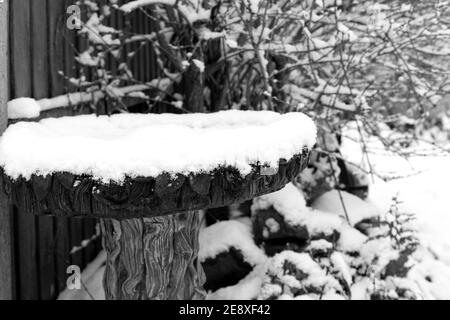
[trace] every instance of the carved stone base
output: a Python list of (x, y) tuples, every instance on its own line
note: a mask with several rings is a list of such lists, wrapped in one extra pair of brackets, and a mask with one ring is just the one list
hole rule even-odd
[(101, 219), (101, 226), (103, 237), (103, 246), (107, 253), (107, 263), (103, 283), (107, 300), (141, 300), (154, 299), (167, 300), (190, 299), (204, 299), (205, 293), (203, 286), (205, 279), (204, 272), (197, 258), (199, 246), (198, 239), (198, 234), (200, 226), (200, 216), (198, 212), (194, 211), (188, 213), (150, 218), (143, 218), (123, 220)]

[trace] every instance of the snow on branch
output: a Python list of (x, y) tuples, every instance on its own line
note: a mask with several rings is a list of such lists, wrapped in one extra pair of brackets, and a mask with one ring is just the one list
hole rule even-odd
[(139, 8), (145, 7), (146, 6), (158, 4), (165, 5), (173, 6), (175, 5), (177, 1), (175, 0), (134, 0), (136, 1), (132, 1), (125, 4), (120, 7), (121, 10), (127, 13), (129, 13)]

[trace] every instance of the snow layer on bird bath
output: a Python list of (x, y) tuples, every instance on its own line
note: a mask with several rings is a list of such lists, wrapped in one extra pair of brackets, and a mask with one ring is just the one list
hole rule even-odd
[(103, 116), (87, 115), (54, 119), (46, 119), (36, 123), (30, 122), (22, 122), (10, 126), (0, 140), (0, 164), (7, 175), (13, 178), (23, 177), (28, 180), (33, 174), (45, 175), (57, 172), (66, 172), (78, 175), (86, 174), (105, 182), (121, 182), (126, 177), (155, 177), (162, 173), (181, 174), (208, 172), (221, 167), (234, 167), (243, 175), (249, 174), (254, 164), (259, 164), (277, 168), (279, 159), (289, 159), (302, 152), (305, 147), (310, 149), (316, 141), (316, 128), (312, 120), (302, 113), (279, 114), (267, 111), (243, 111), (232, 110), (209, 114), (194, 114), (184, 115), (164, 114), (160, 115), (126, 114)]

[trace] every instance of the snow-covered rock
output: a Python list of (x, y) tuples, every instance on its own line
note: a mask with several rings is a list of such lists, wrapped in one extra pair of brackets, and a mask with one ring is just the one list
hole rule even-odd
[(348, 217), (353, 226), (362, 221), (372, 219), (380, 216), (380, 213), (377, 208), (370, 203), (361, 199), (354, 195), (343, 191), (333, 190), (324, 194), (314, 201), (312, 205), (312, 208), (322, 211), (337, 214), (344, 218)]
[(215, 258), (218, 254), (226, 252), (231, 248), (235, 248), (241, 252), (245, 261), (253, 266), (255, 265), (264, 263), (267, 258), (263, 251), (254, 243), (252, 231), (250, 225), (234, 220), (229, 220), (216, 223), (206, 228), (201, 230), (199, 237), (200, 246), (199, 255), (198, 255), (200, 262), (204, 262), (207, 258)]
[(310, 235), (314, 238), (315, 235), (330, 235), (340, 230), (344, 221), (338, 215), (313, 209), (307, 206), (302, 192), (294, 185), (292, 183), (288, 184), (282, 189), (276, 192), (255, 198), (252, 207), (252, 216), (258, 215), (258, 212), (273, 208), (282, 216), (287, 224), (293, 226), (302, 226), (306, 227)]
[(257, 298), (260, 292), (266, 266), (264, 265), (258, 265), (244, 278), (236, 284), (234, 285), (219, 289), (214, 292), (210, 292), (207, 296), (207, 300), (253, 300)]

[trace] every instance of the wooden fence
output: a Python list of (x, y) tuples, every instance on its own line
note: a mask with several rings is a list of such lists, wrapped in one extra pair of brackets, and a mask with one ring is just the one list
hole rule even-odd
[[(11, 222), (11, 217), (9, 213), (9, 207), (7, 199), (2, 189), (0, 187), (0, 299), (11, 299), (13, 292), (12, 281), (13, 277), (12, 258), (12, 240), (11, 233), (12, 229)], [(7, 117), (6, 106), (9, 96), (8, 52), (8, 21), (9, 7), (7, 2), (0, 3), (0, 134), (6, 129), (7, 123)], [(0, 177), (0, 186), (2, 183), (2, 177)]]
[[(2, 237), (10, 238), (6, 230), (12, 234), (13, 269), (11, 297), (18, 299), (53, 299), (66, 287), (67, 269), (68, 265), (77, 265), (82, 268), (95, 257), (101, 248), (100, 238), (91, 242), (81, 250), (71, 253), (73, 247), (80, 247), (83, 241), (92, 238), (96, 233), (96, 221), (84, 219), (56, 219), (49, 217), (35, 217), (24, 214), (0, 201), (0, 222), (5, 225), (1, 231), (0, 258), (8, 251), (8, 243)], [(61, 70), (68, 76), (76, 76), (79, 72), (74, 59), (76, 52), (83, 49), (84, 43), (77, 37), (76, 30), (66, 29), (67, 7), (74, 3), (74, 0), (9, 0), (9, 23), (9, 44), (10, 98), (23, 97), (33, 97), (37, 99), (55, 96), (73, 90), (60, 74)], [(139, 80), (149, 80), (154, 76), (156, 63), (149, 48), (145, 48), (134, 61), (133, 70)], [(138, 13), (132, 19), (135, 31), (150, 32), (149, 22)], [(43, 117), (71, 115), (81, 112), (88, 112), (88, 108), (74, 110), (67, 108), (48, 112)], [(113, 22), (119, 26), (123, 22), (116, 17), (112, 17)], [(11, 215), (13, 223), (10, 228), (6, 223)], [(0, 287), (8, 284), (0, 276)], [(5, 270), (0, 270), (1, 276), (8, 275)], [(0, 96), (0, 107), (5, 108)], [(9, 208), (9, 215), (4, 211)]]

